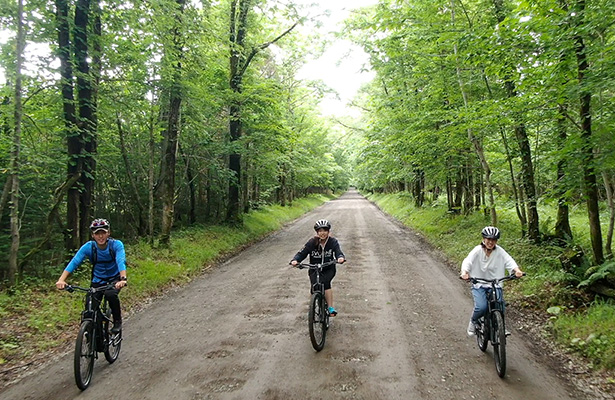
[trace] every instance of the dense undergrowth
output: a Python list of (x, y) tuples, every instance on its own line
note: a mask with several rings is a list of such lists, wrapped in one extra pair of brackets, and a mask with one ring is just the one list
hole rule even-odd
[[(122, 307), (127, 313), (140, 307), (148, 299), (158, 295), (168, 288), (186, 283), (204, 270), (224, 257), (278, 229), (284, 224), (295, 219), (328, 200), (331, 196), (316, 195), (294, 201), (291, 207), (268, 206), (244, 216), (243, 225), (239, 227), (225, 226), (197, 226), (173, 232), (170, 248), (152, 247), (144, 241), (126, 245), (129, 285), (121, 294)], [(7, 379), (8, 373), (28, 364), (44, 361), (48, 356), (48, 352), (72, 342), (78, 328), (79, 317), (82, 306), (83, 296), (77, 293), (60, 292), (55, 287), (55, 282), (65, 266), (52, 267), (46, 277), (30, 278), (24, 280), (9, 291), (0, 291), (0, 381)], [(88, 287), (91, 267), (84, 264), (69, 278), (69, 283)]]
[[(530, 311), (547, 315), (549, 323), (544, 330), (559, 346), (585, 357), (591, 366), (597, 369), (615, 371), (615, 305), (612, 300), (602, 299), (587, 290), (578, 288), (578, 281), (562, 268), (559, 258), (562, 248), (548, 242), (535, 245), (522, 238), (519, 223), (513, 207), (500, 206), (498, 210), (498, 226), (503, 233), (499, 244), (508, 251), (528, 275), (523, 279), (507, 287), (507, 298), (526, 308)], [(399, 193), (395, 194), (375, 194), (367, 196), (383, 210), (411, 228), (420, 232), (454, 264), (458, 266), (471, 249), (480, 242), (480, 230), (491, 221), (480, 211), (466, 216), (447, 213), (446, 205), (437, 203), (420, 208), (414, 207), (414, 201), (408, 194)], [(587, 215), (584, 208), (573, 209), (570, 218), (576, 245), (591, 250), (587, 228)], [(542, 205), (539, 214), (547, 217), (542, 222), (544, 233), (548, 236), (549, 225), (553, 223), (556, 209), (547, 205)]]

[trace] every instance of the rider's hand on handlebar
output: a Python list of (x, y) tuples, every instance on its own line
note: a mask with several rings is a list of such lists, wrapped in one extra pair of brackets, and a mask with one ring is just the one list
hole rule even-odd
[(468, 280), (469, 278), (469, 274), (468, 272), (464, 272), (461, 276), (460, 274), (460, 278), (464, 280)]
[(345, 259), (340, 257), (340, 258), (337, 259), (337, 261), (339, 264), (343, 264), (346, 260)]
[(519, 278), (524, 276), (525, 274), (524, 272), (519, 269), (518, 269), (514, 271), (516, 277)]
[(61, 290), (62, 290), (66, 288), (67, 284), (64, 280), (58, 280), (55, 285), (57, 286), (55, 287)]
[(115, 282), (115, 288), (117, 289), (121, 289), (121, 288), (126, 286), (128, 281), (122, 280)]
[(295, 266), (299, 263), (295, 260), (293, 260), (289, 263), (293, 266)]

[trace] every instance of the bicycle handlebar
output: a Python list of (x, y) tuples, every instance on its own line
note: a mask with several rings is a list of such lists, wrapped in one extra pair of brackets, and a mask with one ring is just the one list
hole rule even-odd
[[(513, 274), (501, 278), (493, 279), (487, 279), (475, 277), (469, 277), (468, 279), (471, 283), (475, 284), (476, 283), (493, 283), (497, 284), (504, 281), (509, 280), (519, 279), (521, 278)], [(522, 275), (522, 277), (526, 275), (525, 271)], [(464, 279), (462, 278), (460, 277), (460, 279)]]
[(107, 283), (109, 284), (100, 287), (94, 288), (91, 287), (87, 288), (82, 287), (74, 285), (66, 285), (64, 289), (70, 293), (74, 292), (75, 290), (96, 293), (94, 292), (104, 291), (115, 287), (115, 283)]
[[(306, 269), (306, 268), (310, 269), (323, 268), (337, 264), (338, 264), (338, 260), (334, 260), (324, 263), (313, 264), (309, 263), (299, 263), (293, 267), (300, 269)], [(288, 263), (291, 265), (293, 264)]]

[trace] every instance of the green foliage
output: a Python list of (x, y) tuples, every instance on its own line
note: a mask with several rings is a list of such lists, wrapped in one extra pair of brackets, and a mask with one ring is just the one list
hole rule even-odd
[(615, 281), (615, 261), (610, 260), (599, 266), (590, 267), (586, 272), (587, 279), (586, 279), (581, 282), (577, 285), (581, 288), (590, 286), (595, 283), (602, 280), (606, 280)]
[[(224, 257), (278, 229), (285, 223), (291, 221), (333, 197), (313, 195), (295, 200), (289, 207), (272, 206), (246, 214), (243, 227), (235, 227), (224, 225), (200, 225), (178, 230), (172, 234), (171, 246), (167, 248), (153, 248), (144, 241), (127, 245), (129, 286), (121, 292), (122, 308), (128, 313), (133, 309), (138, 309), (141, 303), (160, 294), (170, 287), (185, 284)], [(83, 297), (78, 293), (59, 292), (55, 287), (55, 282), (60, 273), (60, 268), (55, 276), (24, 281), (9, 290), (0, 290), (0, 365), (5, 364), (11, 366), (40, 355), (41, 351), (49, 350), (73, 341), (78, 326)], [(83, 286), (89, 286), (89, 266), (84, 265), (71, 276), (71, 283)]]
[(589, 359), (595, 368), (615, 369), (615, 354), (613, 350), (615, 346), (615, 306), (614, 302), (596, 301), (586, 310), (579, 312), (571, 312), (560, 314), (551, 322), (551, 331), (554, 337), (572, 350), (581, 354)]
[[(570, 282), (578, 282), (575, 277), (564, 271), (558, 259), (563, 249), (546, 243), (535, 245), (522, 238), (514, 210), (509, 208), (500, 210), (499, 228), (503, 232), (499, 244), (507, 250), (528, 275), (523, 279), (507, 286), (506, 298), (517, 306), (527, 308), (532, 312), (548, 314), (551, 319), (550, 330), (558, 343), (588, 358), (596, 368), (615, 369), (615, 304), (611, 301), (594, 300), (595, 296), (578, 288)], [(410, 195), (402, 193), (386, 194), (372, 194), (368, 197), (385, 211), (420, 233), (452, 262), (456, 270), (471, 249), (480, 242), (480, 231), (490, 220), (478, 211), (469, 215), (458, 215), (447, 213), (446, 205), (435, 201), (430, 207), (416, 208)], [(613, 266), (612, 262), (588, 271), (594, 278), (610, 276)], [(575, 236), (588, 241), (586, 228), (582, 226), (574, 231)], [(570, 215), (573, 222), (582, 220), (585, 210), (577, 210)], [(545, 213), (554, 212), (544, 204), (541, 209)]]

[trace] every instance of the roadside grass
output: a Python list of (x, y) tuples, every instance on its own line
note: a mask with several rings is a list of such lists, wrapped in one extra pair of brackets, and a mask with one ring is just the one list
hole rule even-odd
[[(503, 199), (498, 209), (498, 226), (503, 234), (499, 242), (513, 257), (528, 275), (522, 279), (507, 285), (507, 299), (519, 307), (527, 308), (532, 312), (539, 313), (549, 322), (545, 330), (558, 345), (585, 357), (594, 368), (615, 371), (615, 302), (596, 299), (592, 294), (575, 287), (578, 281), (562, 269), (558, 256), (562, 253), (562, 248), (547, 243), (535, 245), (521, 238), (521, 230), (513, 204)], [(444, 200), (417, 209), (411, 196), (405, 193), (390, 194), (370, 194), (366, 196), (384, 211), (393, 216), (409, 227), (419, 232), (436, 248), (442, 251), (451, 262), (459, 269), (463, 259), (473, 247), (480, 243), (480, 230), (491, 223), (489, 217), (478, 211), (469, 215), (449, 214)], [(587, 225), (587, 215), (584, 207), (572, 207), (570, 215), (570, 221), (576, 245), (580, 246), (591, 258), (591, 246)], [(557, 210), (555, 204), (540, 204), (541, 231), (548, 234), (552, 231)]]
[(569, 313), (563, 313), (553, 318), (552, 330), (559, 341), (571, 350), (581, 354), (591, 361), (594, 367), (615, 370), (615, 364), (615, 337), (613, 333), (615, 317), (615, 304), (611, 301), (597, 300), (583, 312)]
[[(152, 247), (145, 241), (132, 244), (125, 243), (127, 256), (129, 286), (121, 292), (122, 309), (128, 314), (138, 309), (149, 299), (159, 295), (169, 288), (186, 284), (205, 270), (229, 255), (279, 229), (284, 225), (334, 197), (322, 195), (314, 195), (304, 198), (296, 199), (291, 206), (268, 206), (244, 215), (243, 226), (236, 227), (224, 225), (209, 226), (203, 225), (173, 231), (170, 248)], [(0, 291), (0, 373), (44, 360), (49, 356), (48, 352), (68, 345), (75, 337), (83, 304), (83, 295), (76, 292), (72, 294), (58, 291), (55, 287), (55, 279), (36, 278), (23, 281), (9, 291)], [(84, 264), (70, 278), (69, 283), (81, 286), (89, 286), (91, 266)], [(63, 266), (55, 266), (56, 273), (48, 274), (56, 279), (61, 273)], [(0, 382), (7, 377), (0, 375)]]

